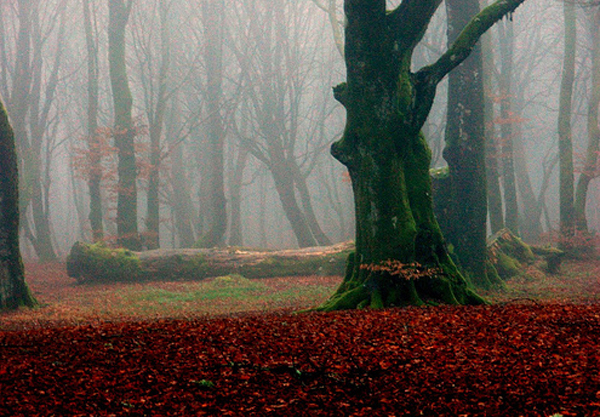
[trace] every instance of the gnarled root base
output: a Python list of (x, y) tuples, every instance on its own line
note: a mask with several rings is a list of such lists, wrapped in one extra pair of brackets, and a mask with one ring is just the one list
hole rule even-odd
[(452, 275), (450, 271), (455, 270), (454, 266), (447, 268), (440, 269), (438, 273), (431, 274), (423, 273), (421, 277), (409, 279), (402, 275), (392, 275), (388, 272), (368, 271), (354, 266), (352, 254), (348, 261), (348, 266), (345, 279), (336, 292), (322, 305), (315, 310), (322, 311), (329, 311), (349, 309), (399, 307), (411, 305), (441, 304), (458, 305), (475, 305), (486, 304), (485, 300), (469, 288), (463, 278), (459, 275)]

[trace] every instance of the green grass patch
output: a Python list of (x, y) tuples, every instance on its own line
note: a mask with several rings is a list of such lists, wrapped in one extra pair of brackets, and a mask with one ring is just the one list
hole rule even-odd
[(258, 282), (254, 282), (239, 275), (229, 275), (216, 278), (196, 285), (190, 284), (180, 291), (171, 291), (160, 288), (150, 288), (134, 292), (124, 298), (125, 301), (135, 304), (142, 304), (146, 303), (163, 305), (167, 304), (190, 303), (197, 303), (222, 299), (242, 300), (269, 291), (268, 287)]

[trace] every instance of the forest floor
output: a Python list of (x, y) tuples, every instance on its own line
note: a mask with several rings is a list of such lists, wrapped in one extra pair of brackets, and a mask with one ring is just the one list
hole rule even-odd
[(296, 277), (249, 280), (242, 278), (220, 278), (197, 282), (154, 282), (143, 284), (76, 285), (60, 264), (27, 264), (27, 279), (42, 308), (0, 314), (0, 416), (145, 416), (213, 416), (315, 416), (600, 416), (600, 260), (564, 262), (560, 275), (544, 276), (531, 269), (526, 277), (510, 280), (506, 292), (486, 295), (494, 304), (480, 307), (433, 307), (323, 313), (292, 313), (321, 303), (339, 284), (341, 277)]

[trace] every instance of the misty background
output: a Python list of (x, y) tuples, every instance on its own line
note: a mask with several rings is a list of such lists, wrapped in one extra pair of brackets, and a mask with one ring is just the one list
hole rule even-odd
[[(133, 0), (125, 28), (126, 73), (133, 100), (138, 196), (138, 224), (141, 235), (153, 233), (146, 227), (151, 173), (158, 172), (159, 246), (163, 248), (193, 246), (216, 218), (226, 212), (226, 231), (216, 244), (272, 248), (287, 248), (340, 242), (354, 238), (352, 189), (344, 168), (329, 155), (329, 146), (343, 134), (345, 111), (334, 99), (331, 88), (345, 79), (343, 57), (343, 15), (340, 0), (250, 0), (231, 2), (220, 0)], [(47, 260), (65, 255), (76, 240), (91, 241), (89, 177), (94, 172), (100, 175), (104, 241), (116, 239), (117, 153), (111, 138), (115, 134), (113, 95), (109, 74), (108, 30), (109, 24), (108, 1), (52, 0), (0, 0), (0, 91), (14, 126), (20, 160), (22, 247), (25, 258)], [(557, 121), (564, 38), (562, 1), (528, 0), (510, 18), (498, 23), (482, 41), (489, 74), (486, 95), (489, 100), (488, 132), (493, 141), (500, 167), (509, 157), (513, 163), (518, 195), (521, 234), (526, 240), (537, 243), (558, 227), (558, 164)], [(588, 135), (587, 110), (591, 95), (593, 35), (597, 27), (595, 7), (576, 7), (578, 31), (572, 120), (575, 170), (582, 167)], [(433, 153), (432, 168), (442, 167), (447, 92), (443, 83), (424, 131)], [(435, 60), (446, 47), (445, 8), (441, 6), (414, 58), (419, 67)], [(589, 229), (597, 230), (600, 223), (596, 202), (600, 196), (597, 183), (592, 181), (587, 207)], [(97, 126), (90, 131), (90, 93), (97, 97)], [(221, 182), (225, 203), (221, 210), (215, 208), (213, 191)], [(96, 166), (90, 158), (90, 149), (95, 146), (101, 159)], [(541, 203), (541, 214), (533, 220), (529, 214)], [(504, 153), (506, 141), (513, 142), (513, 155)]]

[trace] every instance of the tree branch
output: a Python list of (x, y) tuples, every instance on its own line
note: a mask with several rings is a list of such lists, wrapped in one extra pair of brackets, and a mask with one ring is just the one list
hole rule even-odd
[(395, 9), (388, 14), (388, 24), (396, 42), (400, 50), (412, 50), (420, 41), (424, 35), (431, 19), (440, 4), (443, 0), (405, 0)]
[(514, 12), (525, 0), (499, 0), (484, 9), (468, 23), (450, 48), (433, 64), (423, 68), (416, 74), (418, 79), (427, 78), (431, 81), (438, 83), (452, 70), (465, 60), (469, 55), (481, 36), (492, 26), (506, 15)]
[(477, 14), (465, 27), (451, 47), (433, 64), (422, 68), (413, 77), (415, 92), (413, 115), (410, 125), (417, 130), (421, 128), (426, 119), (432, 105), (437, 85), (448, 73), (459, 65), (468, 57), (481, 36), (492, 26), (506, 15), (515, 11), (525, 0), (498, 0)]

